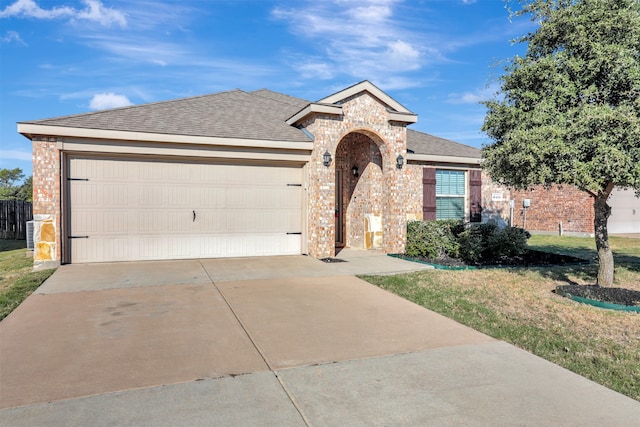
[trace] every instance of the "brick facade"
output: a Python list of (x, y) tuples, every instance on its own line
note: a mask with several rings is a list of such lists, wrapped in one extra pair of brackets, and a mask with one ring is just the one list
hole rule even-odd
[(61, 259), (61, 196), (60, 163), (61, 159), (60, 152), (57, 148), (57, 139), (53, 137), (34, 137), (32, 141), (33, 151), (33, 204), (34, 226), (34, 266), (49, 266), (59, 264)]
[[(482, 199), (483, 203), (483, 222), (494, 221), (502, 225), (509, 225), (512, 216), (514, 226), (523, 227), (532, 232), (559, 233), (577, 235), (593, 235), (594, 220), (593, 199), (589, 194), (579, 190), (573, 186), (553, 186), (548, 189), (540, 186), (530, 190), (517, 191), (496, 183), (491, 180), (489, 176), (483, 173)], [(530, 205), (526, 211), (526, 225), (523, 203), (524, 199), (529, 199)], [(513, 214), (511, 210), (511, 203), (513, 199)]]
[[(555, 232), (559, 233), (561, 228), (563, 233), (583, 235), (584, 234), (594, 234), (594, 217), (593, 198), (587, 193), (579, 190), (573, 186), (563, 185), (565, 186), (554, 186), (549, 189), (538, 187), (531, 190), (521, 191), (512, 191), (511, 196), (515, 205), (513, 222), (514, 226), (523, 227), (530, 231)], [(526, 212), (526, 225), (524, 224), (525, 216), (523, 205), (523, 199), (530, 199), (530, 206)]]
[[(343, 171), (344, 197), (347, 203), (343, 201), (346, 245), (365, 248), (364, 216), (368, 214), (380, 215), (382, 224), (382, 249), (389, 253), (399, 253), (404, 251), (406, 232), (406, 216), (405, 201), (408, 197), (406, 170), (396, 168), (396, 159), (399, 154), (406, 158), (406, 123), (389, 121), (389, 113), (382, 103), (367, 92), (361, 92), (342, 101), (342, 116), (313, 114), (301, 124), (314, 136), (314, 148), (308, 168), (309, 177), (308, 200), (308, 251), (310, 255), (319, 258), (335, 255), (336, 233), (335, 208), (335, 184), (336, 168)], [(322, 156), (327, 151), (334, 160), (328, 167), (323, 165)], [(353, 165), (358, 165), (360, 176), (356, 180), (350, 172)]]
[(482, 174), (482, 222), (486, 222), (493, 221), (502, 226), (509, 225), (511, 214), (510, 210), (511, 190), (507, 187), (494, 182), (484, 171)]

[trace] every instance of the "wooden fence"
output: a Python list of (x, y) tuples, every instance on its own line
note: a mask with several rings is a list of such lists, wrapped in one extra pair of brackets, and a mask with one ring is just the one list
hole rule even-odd
[(33, 219), (32, 207), (32, 203), (30, 202), (14, 200), (0, 200), (0, 239), (26, 240), (26, 222)]

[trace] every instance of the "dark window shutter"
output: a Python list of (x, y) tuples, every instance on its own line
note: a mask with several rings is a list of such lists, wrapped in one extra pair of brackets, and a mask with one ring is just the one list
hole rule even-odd
[(470, 222), (482, 222), (482, 208), (481, 204), (482, 200), (482, 185), (481, 170), (477, 169), (469, 170), (469, 186), (470, 192), (469, 196), (470, 204)]
[(427, 167), (423, 169), (423, 220), (436, 220), (436, 169)]

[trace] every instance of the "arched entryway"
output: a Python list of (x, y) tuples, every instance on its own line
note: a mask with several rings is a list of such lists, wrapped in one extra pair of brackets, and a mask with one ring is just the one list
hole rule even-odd
[(365, 133), (356, 131), (345, 135), (337, 146), (335, 160), (336, 182), (336, 234), (336, 248), (345, 247), (375, 249), (384, 247), (383, 225), (385, 208), (387, 201), (384, 196), (386, 192), (386, 181), (384, 177), (383, 158), (380, 148), (374, 139), (375, 135), (369, 136)]

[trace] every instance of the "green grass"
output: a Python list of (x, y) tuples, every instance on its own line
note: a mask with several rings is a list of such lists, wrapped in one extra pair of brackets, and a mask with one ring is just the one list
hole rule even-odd
[[(594, 264), (579, 266), (519, 269), (499, 269), (468, 271), (426, 271), (396, 276), (365, 276), (364, 279), (402, 297), (493, 337), (508, 342), (619, 392), (640, 401), (640, 314), (606, 310), (577, 303), (552, 293), (559, 282), (592, 283), (596, 268)], [(620, 265), (616, 267), (617, 285), (640, 290), (640, 239), (611, 238), (616, 259)], [(550, 236), (533, 236), (529, 244), (533, 248), (588, 258), (595, 255), (593, 239)]]
[(52, 269), (37, 271), (32, 271), (33, 265), (33, 259), (26, 256), (26, 245), (24, 241), (4, 240), (0, 240), (0, 320), (4, 319), (43, 283), (56, 270)]

